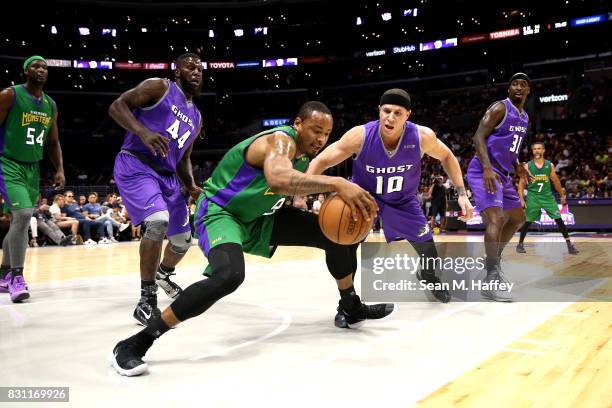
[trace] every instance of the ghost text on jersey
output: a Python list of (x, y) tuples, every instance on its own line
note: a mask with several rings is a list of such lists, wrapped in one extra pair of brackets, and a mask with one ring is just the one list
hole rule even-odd
[(509, 127), (509, 131), (512, 132), (526, 133), (527, 132), (527, 128), (522, 126), (518, 126), (510, 125)]
[(194, 127), (192, 119), (180, 111), (180, 110), (176, 105), (172, 105), (171, 111), (182, 121), (187, 124), (193, 129)]
[(411, 164), (407, 164), (409, 165), (404, 165), (384, 167), (376, 167), (368, 165), (365, 166), (367, 172), (375, 174), (381, 174), (402, 173), (410, 170), (414, 166)]

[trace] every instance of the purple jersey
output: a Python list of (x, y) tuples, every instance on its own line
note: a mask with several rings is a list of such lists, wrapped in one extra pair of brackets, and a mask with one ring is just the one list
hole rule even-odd
[[(514, 165), (518, 158), (522, 143), (526, 136), (528, 124), (528, 116), (526, 112), (519, 113), (517, 109), (508, 98), (501, 101), (506, 107), (506, 115), (486, 140), (488, 155), (493, 167), (503, 171), (507, 174), (514, 173)], [(474, 159), (479, 160), (476, 155)]]
[(365, 123), (365, 136), (361, 150), (353, 162), (352, 180), (357, 184), (369, 192), (378, 200), (391, 205), (404, 203), (409, 199), (416, 196), (421, 174), (421, 154), (418, 128), (414, 123), (406, 122), (404, 131), (394, 151), (388, 151), (384, 145), (379, 132), (380, 124), (378, 120)]
[(169, 139), (167, 156), (165, 158), (160, 155), (154, 156), (138, 137), (127, 130), (122, 149), (129, 151), (144, 159), (145, 162), (155, 169), (171, 173), (176, 172), (176, 166), (185, 152), (197, 137), (201, 118), (199, 110), (192, 102), (188, 102), (182, 90), (172, 81), (167, 81), (168, 89), (159, 101), (152, 106), (143, 108), (137, 108), (132, 111), (136, 119), (140, 121), (147, 129), (165, 136)]

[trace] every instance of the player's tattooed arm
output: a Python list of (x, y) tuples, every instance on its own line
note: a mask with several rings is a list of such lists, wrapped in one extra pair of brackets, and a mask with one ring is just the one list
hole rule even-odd
[(317, 155), (315, 159), (310, 164), (307, 171), (307, 174), (322, 174), (325, 170), (338, 164), (346, 160), (352, 156), (359, 153), (361, 149), (365, 135), (365, 126), (356, 126), (348, 131), (337, 141), (330, 145)]
[[(265, 153), (263, 159), (264, 175), (272, 191), (278, 194), (289, 195), (303, 195), (324, 192), (336, 192), (350, 207), (354, 219), (359, 210), (363, 217), (368, 220), (378, 211), (377, 204), (370, 194), (359, 186), (340, 177), (333, 177), (321, 175), (304, 174), (294, 169), (292, 161), (296, 153), (296, 145), (292, 138), (280, 131), (266, 137)], [(256, 156), (250, 163), (257, 164), (257, 148), (251, 152), (247, 151), (247, 161), (250, 155)]]
[(148, 129), (133, 115), (132, 110), (135, 108), (140, 108), (152, 106), (162, 98), (168, 88), (168, 84), (165, 80), (158, 78), (152, 78), (142, 82), (137, 86), (125, 92), (110, 105), (108, 112), (111, 117), (121, 126), (125, 129), (138, 136), (151, 151), (155, 156), (158, 152), (164, 157), (168, 150), (167, 146), (168, 138), (153, 132)]
[(323, 192), (335, 191), (336, 177), (307, 175), (294, 169), (292, 162), (296, 153), (296, 145), (293, 139), (284, 133), (280, 132), (267, 136), (263, 166), (265, 177), (272, 191), (278, 194), (289, 195), (302, 195)]

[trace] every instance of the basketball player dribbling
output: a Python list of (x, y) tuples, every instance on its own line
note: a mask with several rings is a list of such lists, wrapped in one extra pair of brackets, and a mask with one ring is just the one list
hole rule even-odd
[[(235, 291), (242, 283), (245, 277), (244, 252), (270, 258), (278, 246), (308, 246), (325, 250), (327, 267), (336, 281), (340, 296), (341, 313), (345, 316), (348, 327), (359, 327), (367, 319), (379, 319), (391, 314), (394, 304), (364, 305), (353, 287), (353, 275), (357, 267), (355, 252), (357, 247), (336, 244), (325, 237), (320, 229), (317, 215), (284, 205), (286, 195), (303, 195), (321, 192), (336, 192), (352, 208), (353, 217), (358, 210), (366, 220), (371, 218), (377, 209), (374, 199), (362, 188), (342, 178), (304, 174), (310, 159), (326, 144), (333, 125), (330, 110), (322, 102), (310, 101), (302, 106), (292, 126), (277, 127), (257, 134), (236, 145), (227, 152), (204, 185), (204, 190), (198, 200), (195, 222), (200, 246), (210, 262), (204, 273), (210, 277), (188, 286), (160, 316), (151, 320), (147, 328), (117, 344), (113, 351), (112, 364), (116, 371), (125, 376), (139, 375), (146, 371), (147, 365), (142, 358), (155, 340), (179, 323), (203, 313), (220, 299)], [(300, 291), (300, 288), (290, 288), (289, 291)]]
[[(115, 161), (114, 176), (118, 188), (134, 225), (144, 224), (145, 230), (140, 245), (141, 297), (132, 315), (140, 323), (146, 326), (152, 318), (161, 314), (157, 306), (157, 285), (161, 286), (170, 298), (175, 298), (182, 289), (169, 279), (177, 265), (191, 245), (191, 229), (189, 223), (189, 212), (181, 188), (181, 182), (192, 196), (197, 197), (202, 190), (194, 182), (190, 157), (194, 141), (201, 132), (201, 114), (193, 102), (193, 97), (198, 96), (202, 85), (202, 64), (198, 55), (189, 53), (179, 56), (176, 61), (175, 82), (159, 78), (149, 79), (121, 95), (109, 108), (109, 115), (126, 130), (125, 140)], [(167, 235), (169, 242), (166, 246), (163, 259), (160, 264), (163, 240)]]
[[(352, 180), (373, 195), (377, 202), (386, 241), (408, 240), (419, 254), (429, 258), (437, 258), (437, 253), (428, 223), (417, 197), (417, 192), (421, 176), (421, 156), (426, 154), (439, 160), (455, 186), (459, 195), (459, 201), (462, 211), (462, 219), (470, 219), (472, 215), (472, 207), (467, 197), (459, 164), (452, 152), (439, 140), (431, 129), (413, 123), (408, 120), (411, 113), (411, 100), (409, 94), (401, 89), (390, 89), (383, 93), (379, 106), (379, 119), (351, 129), (314, 159), (308, 170), (308, 174), (320, 174), (326, 169), (336, 165), (353, 156)], [(427, 267), (418, 274), (418, 278), (439, 287), (439, 279), (428, 262)], [(431, 291), (438, 301), (445, 303), (450, 301), (450, 293), (443, 289)], [(341, 319), (337, 319), (336, 324), (342, 324)]]

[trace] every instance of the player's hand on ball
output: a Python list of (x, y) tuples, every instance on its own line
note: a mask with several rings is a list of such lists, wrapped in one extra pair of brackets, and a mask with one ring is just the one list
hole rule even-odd
[(497, 183), (502, 184), (500, 176), (491, 169), (484, 169), (483, 174), (483, 185), (486, 191), (492, 194), (497, 191)]
[(168, 151), (168, 147), (169, 139), (163, 136), (158, 133), (152, 132), (147, 129), (139, 135), (141, 140), (151, 151), (154, 156), (157, 156), (158, 152), (162, 157), (166, 157)]
[(342, 179), (342, 180), (338, 188), (337, 193), (351, 208), (351, 214), (354, 220), (357, 220), (357, 211), (361, 211), (363, 217), (369, 222), (378, 212), (378, 207), (376, 202), (372, 196), (365, 190), (356, 184), (346, 180)]
[(65, 176), (63, 172), (64, 171), (57, 171), (54, 177), (54, 180), (55, 190), (62, 190), (65, 186), (65, 181), (66, 183)]
[(473, 218), (473, 207), (471, 203), (466, 195), (462, 195), (458, 197), (458, 202), (462, 211), (462, 214), (458, 219), (465, 222)]

